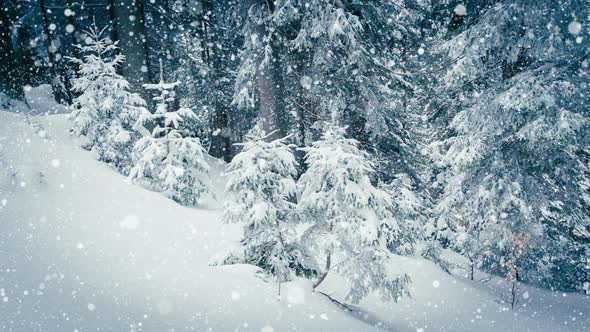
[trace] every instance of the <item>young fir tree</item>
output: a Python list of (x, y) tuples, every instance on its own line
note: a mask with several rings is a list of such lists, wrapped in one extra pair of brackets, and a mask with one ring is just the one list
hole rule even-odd
[[(293, 177), (296, 173), (296, 162), (290, 147), (286, 143), (286, 138), (269, 141), (268, 137), (274, 133), (265, 133), (257, 124), (246, 137), (246, 142), (241, 144), (243, 150), (234, 157), (229, 166), (228, 181), (226, 185), (226, 201), (224, 205), (224, 222), (244, 222), (244, 233), (241, 242), (244, 248), (243, 257), (239, 257), (237, 261), (258, 266), (267, 275), (276, 277), (279, 282), (289, 280), (295, 272), (303, 272), (303, 258), (292, 230), (293, 225), (294, 200), (296, 193), (296, 184)], [(235, 256), (232, 262), (236, 262)]]
[(129, 91), (130, 87), (129, 83), (124, 77), (117, 73), (118, 68), (124, 61), (124, 56), (116, 53), (118, 49), (117, 42), (113, 42), (103, 36), (105, 29), (99, 30), (96, 26), (92, 26), (87, 32), (86, 45), (75, 45), (83, 55), (82, 59), (73, 58), (70, 60), (79, 66), (78, 77), (73, 82), (73, 91), (79, 95), (74, 99), (71, 113), (72, 125), (71, 132), (77, 135), (85, 136), (86, 140), (83, 147), (96, 153), (99, 159), (112, 165), (124, 174), (128, 173), (132, 165), (131, 152), (134, 142), (140, 137), (133, 129), (133, 125), (142, 112), (146, 112), (144, 100), (137, 94)]
[[(183, 127), (185, 120), (196, 117), (192, 110), (188, 108), (173, 110), (175, 98), (173, 89), (181, 83), (164, 83), (162, 70), (158, 84), (145, 84), (144, 89), (149, 90), (156, 90), (160, 94), (152, 99), (157, 103), (156, 110), (152, 115), (146, 110), (139, 116), (136, 126), (147, 134), (135, 144), (133, 151), (135, 164), (129, 173), (129, 178), (153, 190), (159, 191), (180, 204), (192, 206), (199, 205), (202, 195), (211, 193), (207, 180), (209, 172), (209, 167), (205, 159), (206, 153), (197, 137), (189, 137)], [(154, 128), (150, 136), (145, 126)]]
[(371, 184), (369, 176), (374, 170), (367, 154), (358, 148), (358, 141), (344, 137), (344, 129), (329, 125), (321, 139), (305, 149), (308, 169), (302, 176), (298, 183), (300, 195), (299, 205), (303, 219), (313, 223), (304, 234), (302, 242), (319, 260), (325, 260), (325, 267), (314, 285), (314, 289), (320, 285), (331, 270), (336, 270), (352, 284), (346, 300), (357, 302), (372, 291), (379, 291), (384, 300), (396, 300), (407, 292), (406, 286), (410, 279), (405, 275), (393, 274), (388, 247), (404, 245), (400, 233), (400, 227), (392, 217), (388, 209), (392, 204), (391, 197), (385, 192), (376, 188)]

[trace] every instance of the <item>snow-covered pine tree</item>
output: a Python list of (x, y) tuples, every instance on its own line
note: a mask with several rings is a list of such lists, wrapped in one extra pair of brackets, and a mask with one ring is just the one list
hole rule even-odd
[(499, 275), (506, 275), (515, 233), (530, 233), (533, 246), (522, 256), (521, 280), (542, 286), (570, 290), (582, 290), (584, 281), (590, 280), (587, 257), (590, 252), (590, 204), (588, 198), (588, 166), (587, 148), (590, 144), (588, 132), (590, 122), (588, 84), (588, 39), (581, 36), (583, 26), (588, 25), (588, 5), (578, 1), (567, 2), (525, 0), (521, 1), (489, 1), (479, 13), (476, 6), (460, 9), (463, 23), (439, 49), (448, 56), (450, 63), (438, 84), (432, 119), (437, 137), (429, 150), (433, 167), (432, 185), (436, 203), (434, 209), (442, 241), (449, 243), (458, 251), (471, 256), (481, 270)]
[[(161, 70), (160, 82), (156, 84), (145, 84), (144, 88), (149, 91), (155, 90), (160, 94), (153, 98), (156, 105), (156, 110), (153, 114), (144, 109), (135, 126), (146, 134), (134, 145), (133, 154), (135, 164), (129, 174), (129, 178), (153, 190), (161, 192), (178, 203), (190, 206), (199, 205), (204, 194), (211, 194), (207, 179), (209, 171), (209, 167), (205, 159), (206, 153), (200, 142), (199, 138), (189, 137), (183, 127), (185, 120), (196, 117), (192, 110), (184, 107), (174, 111), (174, 89), (180, 82), (164, 83), (163, 70)], [(153, 127), (151, 135), (144, 126)]]
[(105, 29), (99, 30), (94, 24), (86, 33), (85, 45), (76, 45), (82, 55), (82, 59), (71, 58), (71, 61), (79, 66), (78, 77), (73, 82), (73, 91), (79, 95), (74, 99), (71, 114), (72, 124), (71, 133), (87, 137), (83, 147), (96, 152), (99, 160), (107, 162), (115, 167), (124, 174), (128, 173), (132, 165), (131, 152), (133, 145), (140, 135), (132, 129), (134, 124), (142, 112), (146, 112), (144, 100), (137, 93), (131, 93), (129, 83), (124, 77), (117, 73), (118, 68), (124, 61), (124, 56), (116, 53), (118, 49), (117, 42), (113, 42), (103, 36)]
[(368, 177), (374, 170), (367, 154), (358, 148), (358, 141), (344, 137), (345, 129), (328, 124), (321, 139), (305, 150), (308, 169), (300, 178), (298, 184), (300, 197), (299, 206), (302, 218), (312, 223), (304, 234), (302, 243), (318, 261), (325, 261), (325, 267), (314, 285), (314, 289), (320, 285), (331, 270), (337, 271), (352, 284), (346, 299), (356, 303), (372, 291), (379, 291), (384, 300), (396, 300), (407, 293), (408, 276), (392, 269), (390, 262), (390, 252), (387, 247), (404, 245), (399, 233), (401, 228), (392, 217), (388, 209), (392, 204), (391, 197), (385, 192), (374, 187)]
[(295, 209), (296, 184), (293, 177), (296, 173), (296, 162), (290, 147), (286, 143), (287, 138), (268, 141), (268, 137), (274, 133), (265, 133), (258, 124), (247, 134), (245, 143), (241, 143), (242, 151), (234, 157), (229, 166), (228, 179), (226, 186), (226, 201), (224, 205), (224, 221), (229, 223), (240, 222), (244, 223), (244, 231), (241, 243), (244, 249), (243, 257), (235, 257), (229, 260), (233, 263), (237, 261), (258, 266), (268, 276), (275, 276), (279, 282), (289, 280), (294, 273), (305, 273), (304, 259), (293, 231), (293, 213)]

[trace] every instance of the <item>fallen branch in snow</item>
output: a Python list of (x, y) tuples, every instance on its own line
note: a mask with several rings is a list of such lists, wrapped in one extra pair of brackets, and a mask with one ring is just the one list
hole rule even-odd
[(490, 276), (480, 279), (479, 282), (484, 283), (488, 282), (493, 279), (493, 276), (490, 275)]
[(386, 322), (377, 316), (369, 312), (362, 309), (362, 308), (340, 302), (324, 292), (314, 291), (327, 297), (330, 301), (338, 306), (347, 312), (355, 314), (352, 316), (369, 325), (386, 331), (397, 331), (393, 326), (389, 326)]
[(352, 312), (361, 312), (361, 311), (354, 309), (350, 306), (335, 299), (329, 295), (323, 292), (319, 291), (314, 291), (328, 298), (329, 300), (337, 305), (342, 308)]

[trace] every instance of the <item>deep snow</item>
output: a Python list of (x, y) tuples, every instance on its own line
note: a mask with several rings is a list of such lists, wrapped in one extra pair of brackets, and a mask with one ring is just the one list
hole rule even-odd
[[(473, 282), (447, 274), (433, 264), (421, 258), (401, 257), (396, 259), (396, 267), (410, 274), (412, 298), (404, 298), (398, 303), (383, 303), (374, 295), (359, 304), (359, 312), (347, 313), (320, 294), (312, 294), (309, 281), (300, 280), (282, 285), (280, 302), (277, 297), (277, 284), (265, 282), (254, 276), (255, 268), (242, 265), (210, 267), (209, 262), (227, 248), (235, 246), (240, 236), (240, 225), (225, 225), (220, 222), (219, 203), (210, 202), (205, 209), (191, 209), (180, 206), (158, 194), (134, 185), (78, 147), (77, 140), (69, 136), (66, 115), (26, 116), (0, 111), (0, 331), (235, 331), (357, 331), (382, 330), (421, 331), (590, 331), (590, 296), (556, 293), (522, 286), (519, 308), (512, 311), (498, 301), (509, 288), (501, 279), (493, 279), (487, 283)], [(341, 300), (346, 291), (343, 280), (332, 274), (321, 290)], [(213, 160), (215, 171), (211, 178), (222, 200), (223, 165)]]

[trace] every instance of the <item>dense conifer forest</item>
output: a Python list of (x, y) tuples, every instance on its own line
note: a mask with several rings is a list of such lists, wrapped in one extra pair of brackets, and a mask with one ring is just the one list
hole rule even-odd
[[(180, 235), (167, 243), (173, 248), (186, 235), (175, 221), (189, 222), (194, 233), (217, 234), (219, 240), (191, 235), (182, 254), (210, 246), (220, 249), (190, 266), (199, 273), (249, 266), (237, 274), (255, 278), (245, 288), (260, 282), (278, 297), (269, 304), (316, 294), (332, 309), (361, 317), (364, 326), (393, 330), (473, 330), (469, 324), (442, 325), (414, 316), (404, 323), (365, 304), (382, 302), (401, 307), (423, 288), (420, 275), (436, 272), (435, 289), (443, 277), (485, 288), (493, 300), (480, 300), (511, 312), (517, 310), (532, 323), (544, 315), (526, 307), (531, 293), (567, 295), (582, 308), (556, 313), (552, 321), (565, 330), (579, 330), (561, 322), (578, 320), (582, 330), (590, 327), (590, 68), (590, 2), (586, 0), (2, 0), (0, 7), (0, 107), (4, 112), (0, 143), (0, 247), (0, 271), (35, 269), (39, 263), (23, 264), (29, 248), (37, 248), (43, 236), (29, 234), (21, 227), (46, 227), (48, 208), (71, 212), (67, 223), (76, 223), (84, 199), (101, 207), (89, 217), (129, 230), (144, 224), (134, 212), (115, 220), (100, 211), (123, 209), (141, 201), (152, 216)], [(97, 184), (49, 203), (65, 165), (74, 179), (79, 172), (102, 174), (109, 189), (127, 185), (106, 202)], [(20, 315), (31, 308), (22, 305), (4, 321), (0, 305), (0, 328), (9, 331), (64, 331), (59, 319), (47, 318), (32, 328)], [(222, 324), (193, 316), (184, 326), (162, 317), (144, 330), (235, 330), (229, 315)], [(335, 316), (340, 325), (278, 325), (274, 330), (357, 330)], [(82, 330), (120, 330), (110, 318), (96, 321), (81, 315)], [(551, 325), (516, 325), (509, 320), (503, 325), (490, 325), (482, 330), (552, 330)], [(9, 307), (11, 279), (0, 272), (0, 297)], [(155, 304), (160, 315), (176, 311), (169, 300)], [(47, 171), (31, 160), (52, 158)], [(556, 302), (542, 302), (548, 312), (561, 306)], [(428, 268), (407, 267), (408, 261), (425, 263)], [(29, 212), (21, 210), (31, 202), (39, 205)], [(257, 322), (240, 328), (261, 330)], [(62, 155), (50, 156), (64, 144)], [(240, 293), (234, 290), (230, 298), (238, 301)], [(218, 282), (234, 282), (224, 274)], [(329, 320), (316, 311), (315, 320)], [(218, 220), (208, 226), (199, 225), (206, 220)], [(191, 217), (186, 212), (211, 213)], [(144, 331), (134, 321), (132, 331)], [(158, 193), (158, 198), (146, 198), (149, 192)], [(472, 314), (458, 314), (462, 322)], [(110, 270), (108, 260), (100, 271)], [(148, 251), (168, 250), (152, 246)], [(262, 331), (274, 331), (270, 323)]]

